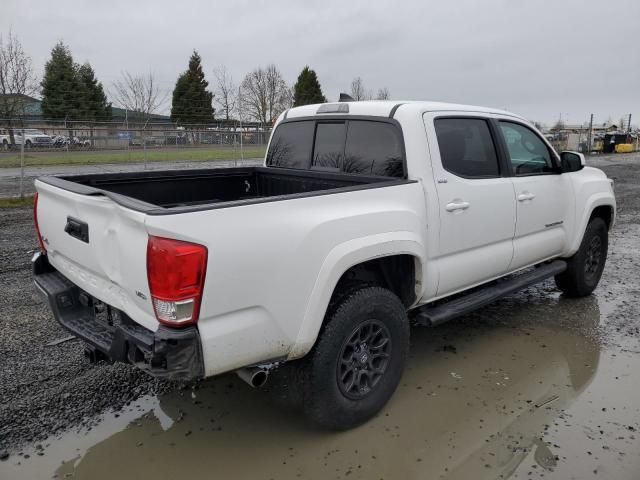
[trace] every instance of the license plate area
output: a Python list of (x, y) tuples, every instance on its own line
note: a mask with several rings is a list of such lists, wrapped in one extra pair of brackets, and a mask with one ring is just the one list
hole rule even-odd
[(108, 329), (112, 329), (122, 324), (122, 316), (121, 311), (99, 300), (85, 292), (81, 291), (78, 297), (79, 302), (93, 318), (95, 322)]

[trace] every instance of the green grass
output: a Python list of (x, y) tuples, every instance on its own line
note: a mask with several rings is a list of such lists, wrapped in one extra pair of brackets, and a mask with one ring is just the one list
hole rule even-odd
[[(145, 161), (145, 152), (137, 149), (132, 151), (82, 152), (33, 152), (25, 153), (25, 166), (67, 165), (78, 164), (87, 165), (113, 163), (141, 163)], [(240, 157), (239, 149), (230, 147), (211, 147), (209, 148), (181, 148), (157, 150), (153, 149), (147, 150), (146, 157), (148, 162), (180, 161), (200, 161), (233, 160)], [(20, 167), (20, 154), (10, 153), (12, 154), (0, 155), (0, 168)], [(265, 146), (244, 148), (244, 158), (257, 158), (264, 157)]]
[(25, 207), (29, 206), (29, 207), (33, 206), (33, 196), (28, 196), (24, 198), (0, 198), (0, 208), (14, 208)]

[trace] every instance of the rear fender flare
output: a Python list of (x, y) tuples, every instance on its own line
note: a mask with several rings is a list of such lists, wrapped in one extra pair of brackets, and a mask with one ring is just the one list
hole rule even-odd
[(350, 268), (363, 262), (377, 258), (403, 254), (412, 255), (416, 260), (415, 276), (416, 280), (416, 299), (420, 299), (422, 295), (422, 276), (425, 260), (424, 256), (426, 249), (418, 235), (411, 232), (390, 232), (355, 239), (339, 244), (328, 253), (321, 267), (308, 302), (305, 312), (296, 340), (289, 353), (289, 360), (304, 356), (311, 348), (316, 340), (332, 295), (337, 284), (342, 275)]

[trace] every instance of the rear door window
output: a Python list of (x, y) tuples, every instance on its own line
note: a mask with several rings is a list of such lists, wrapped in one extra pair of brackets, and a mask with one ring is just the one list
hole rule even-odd
[(346, 144), (343, 171), (347, 173), (396, 177), (404, 177), (402, 139), (397, 129), (392, 124), (383, 122), (353, 120), (348, 123)]
[(283, 123), (277, 127), (272, 138), (266, 160), (267, 165), (287, 168), (304, 169), (310, 168), (313, 143), (314, 127), (314, 121), (301, 121), (299, 122)]
[(435, 127), (443, 168), (456, 175), (466, 178), (492, 178), (500, 176), (498, 160), (495, 147), (487, 121), (483, 119), (471, 118), (443, 118), (435, 120)]

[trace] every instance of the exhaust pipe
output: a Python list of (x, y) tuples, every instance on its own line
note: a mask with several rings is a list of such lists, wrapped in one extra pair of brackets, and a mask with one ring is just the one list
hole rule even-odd
[(258, 388), (263, 387), (266, 383), (268, 379), (269, 374), (269, 370), (259, 367), (251, 367), (237, 370), (236, 372), (239, 377), (253, 388)]

